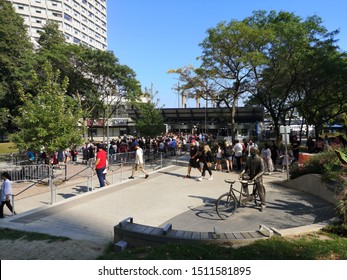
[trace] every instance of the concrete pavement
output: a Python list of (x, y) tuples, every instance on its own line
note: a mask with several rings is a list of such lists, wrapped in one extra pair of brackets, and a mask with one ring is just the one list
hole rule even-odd
[[(32, 231), (68, 237), (73, 239), (90, 240), (101, 243), (113, 241), (113, 227), (120, 221), (129, 217), (133, 217), (135, 223), (161, 227), (168, 223), (172, 224), (174, 229), (197, 231), (212, 231), (216, 226), (223, 232), (234, 232), (258, 230), (260, 224), (277, 229), (280, 232), (299, 233), (322, 227), (326, 221), (335, 217), (334, 206), (318, 198), (308, 194), (279, 186), (277, 183), (286, 179), (285, 174), (278, 172), (264, 176), (264, 182), (267, 192), (267, 208), (263, 213), (251, 203), (246, 207), (238, 208), (237, 213), (228, 220), (220, 220), (216, 213), (214, 204), (216, 199), (230, 188), (223, 179), (239, 177), (236, 172), (224, 173), (214, 171), (212, 181), (207, 180), (197, 181), (198, 171), (192, 170), (193, 179), (184, 179), (188, 167), (173, 166), (150, 172), (147, 180), (139, 171), (134, 180), (125, 179), (131, 174), (129, 169), (122, 172), (123, 180), (118, 176), (112, 185), (86, 192), (87, 182), (81, 178), (77, 183), (63, 184), (58, 188), (57, 202), (50, 206), (51, 194), (45, 186), (46, 191), (16, 200), (15, 205), (18, 216), (8, 216), (0, 221), (0, 227), (5, 227), (22, 230)], [(6, 208), (5, 213), (9, 214)]]

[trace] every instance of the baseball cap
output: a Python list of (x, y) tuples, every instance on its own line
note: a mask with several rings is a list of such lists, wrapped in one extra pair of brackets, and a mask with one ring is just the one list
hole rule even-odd
[(134, 141), (132, 145), (135, 146), (139, 146), (138, 142), (136, 141)]

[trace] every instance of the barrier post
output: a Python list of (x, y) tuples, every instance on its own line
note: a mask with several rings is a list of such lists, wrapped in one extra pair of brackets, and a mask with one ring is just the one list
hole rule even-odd
[(162, 153), (160, 153), (160, 158), (161, 156), (160, 161), (160, 167), (162, 170), (163, 166), (163, 160)]
[(67, 163), (65, 163), (64, 167), (65, 165), (65, 181), (67, 181)]
[(51, 189), (51, 205), (53, 205), (56, 201), (56, 192), (55, 187), (53, 183), (53, 166), (49, 165), (51, 166), (48, 166), (49, 170), (49, 178), (48, 176), (49, 185)]
[(12, 197), (11, 201), (12, 199), (12, 217), (14, 215), (15, 211), (14, 197), (13, 193), (11, 196)]
[(91, 191), (94, 191), (94, 186), (93, 181), (94, 177), (93, 179), (94, 175), (94, 170), (91, 166), (90, 170), (91, 168)]

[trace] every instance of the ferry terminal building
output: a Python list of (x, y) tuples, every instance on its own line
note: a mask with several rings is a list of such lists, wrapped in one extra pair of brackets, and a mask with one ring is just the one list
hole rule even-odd
[[(231, 135), (230, 128), (231, 108), (220, 108), (214, 107), (212, 108), (164, 108), (160, 110), (168, 131), (178, 133), (207, 133), (222, 137), (226, 137)], [(244, 138), (248, 139), (251, 138), (257, 140), (263, 128), (264, 114), (264, 107), (237, 107), (235, 112), (236, 134), (240, 140)], [(110, 139), (125, 135), (132, 135), (136, 133), (134, 127), (134, 120), (142, 117), (137, 109), (133, 108), (127, 110), (127, 114), (120, 117), (110, 118), (107, 123), (109, 130), (109, 135)], [(103, 139), (104, 135), (104, 124), (103, 120), (99, 120), (92, 123), (88, 122), (88, 137), (98, 141)]]

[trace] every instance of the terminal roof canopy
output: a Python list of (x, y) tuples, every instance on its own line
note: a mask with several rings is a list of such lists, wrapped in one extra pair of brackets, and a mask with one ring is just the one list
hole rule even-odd
[[(224, 107), (226, 108), (166, 108), (160, 109), (162, 115), (165, 122), (170, 123), (191, 123), (204, 122), (206, 118), (209, 122), (224, 123), (229, 121), (231, 117), (231, 109)], [(238, 123), (249, 123), (262, 122), (264, 119), (264, 107), (236, 107), (235, 122)], [(135, 108), (128, 110), (129, 117), (135, 120), (141, 117), (139, 111)]]

